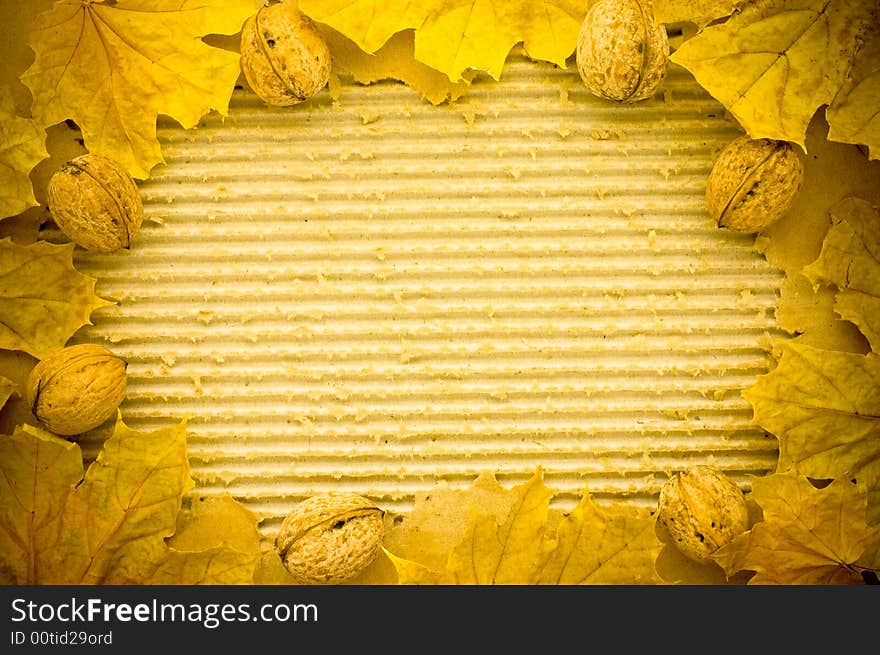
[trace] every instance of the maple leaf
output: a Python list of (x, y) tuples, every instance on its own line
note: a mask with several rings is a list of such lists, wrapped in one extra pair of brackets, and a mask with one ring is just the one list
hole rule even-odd
[(29, 208), (38, 204), (29, 175), (32, 169), (41, 161), (50, 156), (45, 147), (46, 133), (34, 120), (17, 116), (14, 111), (12, 99), (5, 88), (0, 93), (0, 220), (16, 215)]
[[(400, 540), (396, 549), (393, 530), (385, 544), (386, 553), (396, 569), (400, 584), (639, 584), (659, 582), (654, 564), (662, 545), (655, 533), (655, 521), (649, 514), (620, 508), (600, 509), (586, 490), (576, 508), (555, 522), (548, 506), (554, 493), (544, 485), (542, 472), (539, 468), (529, 481), (510, 490), (502, 490), (492, 475), (482, 475), (472, 489), (453, 497), (450, 491), (433, 492), (428, 501), (418, 502), (404, 522), (411, 536), (410, 540)], [(436, 543), (438, 535), (447, 545), (438, 552), (426, 557), (418, 547), (426, 542)], [(461, 525), (446, 534), (441, 526), (445, 521)]]
[(663, 547), (655, 532), (655, 518), (645, 511), (632, 511), (622, 508), (599, 508), (586, 489), (579, 503), (572, 512), (566, 515), (557, 527), (556, 544), (541, 572), (540, 579), (541, 584), (656, 584), (660, 582), (654, 565)]
[[(460, 509), (459, 520), (465, 520), (456, 542), (446, 551), (442, 568), (403, 558), (386, 547), (386, 552), (396, 568), (399, 584), (535, 584), (546, 552), (545, 534), (552, 492), (543, 484), (543, 472), (539, 469), (528, 481), (509, 490), (510, 503), (502, 518), (493, 512), (481, 511), (478, 503), (469, 504), (466, 508), (455, 501), (452, 506)], [(494, 482), (494, 477), (482, 477), (482, 484)]]
[(0, 406), (0, 435), (6, 435), (12, 433), (17, 426), (24, 424), (39, 425), (38, 421), (32, 412), (24, 396), (27, 378), (37, 361), (35, 358), (21, 351), (0, 349)]
[(828, 139), (846, 143), (865, 144), (869, 151), (869, 159), (877, 159), (880, 155), (880, 75), (880, 27), (875, 23), (856, 56), (850, 77), (836, 97), (826, 113), (826, 118), (829, 124)]
[(132, 431), (119, 420), (115, 431), (84, 475), (80, 446), (31, 426), (18, 427), (13, 435), (0, 440), (0, 497), (4, 509), (0, 521), (2, 543), (0, 573), (5, 584), (84, 584), (139, 579), (152, 563), (160, 561), (165, 549), (164, 538), (172, 534), (182, 495), (191, 483), (186, 458), (184, 425), (147, 433)]
[(782, 355), (776, 367), (762, 376), (742, 394), (753, 406), (755, 422), (776, 436), (780, 445), (778, 471), (793, 470), (817, 479), (855, 477), (870, 490), (880, 486), (880, 355), (873, 353), (864, 355), (824, 350), (794, 342), (782, 344)]
[(659, 580), (654, 564), (663, 546), (655, 532), (655, 520), (647, 511), (633, 511), (623, 508), (600, 508), (585, 490), (579, 504), (559, 522), (556, 532), (555, 546), (541, 572), (540, 584), (656, 584)]
[(0, 438), (0, 501), (0, 581), (4, 584), (37, 584), (53, 581), (46, 574), (58, 537), (60, 521), (66, 500), (82, 477), (83, 469), (81, 454), (77, 445), (35, 428), (26, 426), (17, 428), (13, 435)]
[(513, 488), (516, 498), (505, 520), (499, 523), (493, 515), (475, 511), (470, 525), (463, 538), (450, 552), (447, 568), (456, 584), (533, 584), (537, 578), (540, 562), (545, 550), (544, 540), (550, 500), (554, 493), (543, 484), (543, 473), (539, 470), (529, 481)]
[(699, 26), (703, 26), (714, 20), (730, 16), (746, 0), (655, 0), (653, 4), (655, 17), (658, 22), (663, 23), (691, 22)]
[(26, 246), (17, 245), (10, 238), (0, 239), (0, 348), (23, 351), (40, 359), (63, 347), (72, 334), (82, 326), (91, 324), (90, 317), (93, 310), (113, 304), (94, 295), (96, 279), (78, 272), (71, 263), (75, 244), (57, 245), (42, 241)]
[(80, 446), (31, 425), (18, 426), (13, 434), (0, 439), (0, 584), (239, 584), (252, 582), (260, 554), (256, 517), (230, 499), (188, 512), (180, 512), (184, 494), (193, 486), (186, 455), (186, 422), (149, 432), (131, 430), (120, 416), (98, 455), (85, 471)]
[(185, 551), (169, 550), (156, 570), (148, 577), (139, 581), (144, 584), (159, 585), (231, 585), (252, 584), (255, 568), (259, 560), (259, 554), (241, 552), (225, 547), (216, 547), (210, 549), (195, 551)]
[(565, 67), (567, 59), (576, 47), (577, 35), (586, 12), (586, 3), (578, 0), (543, 0), (536, 2), (525, 0), (428, 0), (416, 3), (405, 0), (382, 2), (378, 0), (299, 0), (299, 9), (318, 22), (326, 24), (355, 42), (360, 48), (369, 53), (375, 52), (395, 33), (409, 29), (415, 29), (414, 53), (415, 59), (443, 73), (454, 83), (463, 79), (463, 73), (468, 70), (487, 71), (495, 80), (499, 79), (504, 62), (513, 46), (521, 42), (530, 57)]
[(258, 528), (259, 519), (252, 512), (227, 493), (217, 497), (194, 500), (190, 507), (180, 512), (174, 534), (167, 542), (168, 551), (158, 567), (146, 581), (150, 584), (198, 585), (211, 584), (248, 584), (252, 582), (261, 557), (261, 538)]
[(200, 38), (209, 34), (235, 34), (245, 20), (256, 11), (255, 0), (121, 0), (107, 4), (86, 0), (60, 0), (49, 10), (36, 17), (27, 41), (36, 54), (35, 62), (20, 76), (33, 95), (32, 115), (44, 128), (70, 118), (81, 128), (87, 150), (118, 160), (136, 178), (145, 179), (153, 166), (164, 161), (156, 135), (156, 121), (159, 113), (170, 116), (189, 129), (213, 109), (224, 115), (240, 71), (239, 54), (207, 45)]
[(845, 477), (834, 481), (822, 489), (815, 488), (804, 476), (778, 473), (753, 479), (750, 496), (763, 510), (763, 520), (712, 555), (729, 575), (741, 570), (756, 571), (748, 584), (852, 584), (862, 582), (861, 573), (854, 564), (880, 533), (880, 527), (869, 528), (865, 522), (866, 506), (865, 493)]
[(440, 570), (445, 567), (450, 550), (465, 538), (475, 507), (483, 514), (491, 514), (499, 524), (504, 521), (516, 500), (516, 492), (502, 486), (491, 472), (482, 472), (469, 487), (461, 489), (451, 488), (446, 482), (439, 482), (429, 493), (417, 495), (413, 507), (397, 525), (393, 524), (386, 532), (383, 544), (398, 557), (421, 564), (427, 568)]
[[(866, 32), (877, 19), (877, 9), (875, 0), (757, 0), (746, 5), (726, 21), (705, 27), (697, 34), (683, 43), (670, 60), (687, 68), (702, 86), (731, 112), (751, 137), (787, 140), (805, 147), (806, 130), (817, 109), (833, 101), (845, 84), (853, 61)], [(865, 115), (876, 114), (878, 106), (863, 108)]]
[(825, 237), (819, 257), (811, 264), (803, 269), (803, 274), (817, 286), (822, 281), (836, 286), (835, 311), (842, 317), (857, 325), (875, 352), (880, 352), (880, 209), (863, 199), (851, 197), (843, 200), (831, 209), (832, 225)]
[(4, 407), (6, 402), (17, 389), (17, 385), (13, 381), (6, 378), (7, 377), (0, 376), (0, 410)]
[(349, 39), (327, 26), (320, 26), (321, 31), (327, 42), (333, 58), (334, 67), (349, 72), (357, 82), (364, 84), (390, 79), (402, 82), (419, 92), (423, 98), (436, 105), (448, 100), (457, 100), (467, 89), (470, 81), (466, 78), (454, 84), (443, 74), (414, 59), (414, 30), (406, 30), (395, 34), (372, 54), (365, 52)]

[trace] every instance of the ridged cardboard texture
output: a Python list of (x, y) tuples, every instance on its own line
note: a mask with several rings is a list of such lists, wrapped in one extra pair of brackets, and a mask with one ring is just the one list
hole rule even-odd
[(780, 275), (753, 249), (753, 237), (718, 229), (705, 211), (704, 184), (717, 150), (742, 132), (684, 70), (672, 67), (661, 96), (631, 106), (592, 98), (575, 73), (513, 55), (500, 82), (478, 81), (459, 102), (434, 107), (402, 84), (343, 85), (337, 103), (325, 92), (302, 106), (269, 109), (245, 88), (235, 91), (227, 119), (212, 115), (193, 131), (161, 119), (159, 135), (166, 163), (141, 185), (146, 221), (129, 252), (100, 255), (77, 251), (77, 268), (98, 277), (97, 293), (118, 303), (97, 313), (75, 340), (106, 344), (129, 362), (128, 396), (120, 409), (128, 425), (146, 430), (188, 418), (190, 460), (199, 496), (229, 492), (264, 518), (263, 530), (271, 535), (293, 503), (314, 492), (337, 489), (365, 494), (387, 509), (405, 511), (439, 481), (463, 487), (482, 471), (495, 471), (504, 485), (522, 482), (540, 465), (560, 507), (572, 506), (586, 488), (598, 501), (653, 505), (667, 473), (693, 463), (714, 463), (742, 483), (775, 467), (777, 442), (751, 423), (752, 411), (739, 393), (770, 367)]

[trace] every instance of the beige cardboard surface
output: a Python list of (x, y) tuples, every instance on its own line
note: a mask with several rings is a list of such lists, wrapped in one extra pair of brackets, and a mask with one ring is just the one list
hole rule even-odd
[[(166, 161), (141, 188), (147, 218), (130, 251), (101, 256), (77, 251), (77, 268), (98, 277), (97, 293), (118, 305), (100, 310), (74, 340), (104, 343), (129, 361), (129, 388), (121, 411), (132, 428), (159, 427), (188, 417), (190, 458), (198, 496), (228, 492), (265, 518), (263, 529), (271, 535), (294, 502), (314, 492), (335, 489), (363, 492), (388, 509), (404, 510), (439, 480), (464, 487), (482, 471), (495, 471), (503, 484), (522, 482), (540, 465), (561, 509), (588, 488), (598, 501), (652, 505), (667, 473), (692, 463), (714, 463), (746, 487), (749, 473), (764, 474), (776, 464), (776, 440), (750, 424), (751, 408), (739, 393), (771, 365), (770, 337), (782, 336), (773, 318), (782, 274), (753, 249), (753, 238), (717, 229), (704, 209), (703, 186), (716, 151), (741, 131), (687, 73), (673, 66), (661, 96), (635, 105), (616, 105), (590, 97), (575, 73), (513, 56), (500, 83), (478, 82), (459, 102), (435, 108), (402, 84), (345, 85), (336, 104), (326, 91), (304, 106), (268, 109), (249, 90), (236, 90), (226, 121), (211, 115), (194, 132), (161, 121), (159, 134)], [(87, 455), (100, 444), (84, 442)]]

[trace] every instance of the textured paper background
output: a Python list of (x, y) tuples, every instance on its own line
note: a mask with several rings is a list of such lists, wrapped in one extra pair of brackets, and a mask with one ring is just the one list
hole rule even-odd
[(99, 278), (97, 292), (119, 304), (95, 314), (94, 323), (73, 340), (105, 343), (130, 362), (128, 395), (121, 409), (129, 426), (151, 428), (189, 417), (191, 463), (200, 496), (228, 491), (264, 517), (263, 529), (270, 535), (295, 501), (314, 492), (340, 488), (370, 495), (385, 508), (403, 510), (439, 480), (466, 486), (481, 471), (496, 471), (504, 484), (524, 481), (540, 464), (563, 509), (588, 487), (598, 500), (653, 505), (666, 473), (691, 463), (715, 463), (747, 487), (747, 473), (763, 474), (775, 466), (777, 441), (750, 425), (751, 409), (739, 392), (770, 366), (769, 338), (777, 335), (774, 314), (782, 275), (753, 250), (753, 238), (717, 229), (705, 211), (703, 191), (713, 156), (741, 131), (687, 73), (673, 66), (661, 96), (635, 105), (617, 105), (590, 97), (574, 72), (512, 56), (500, 83), (478, 82), (460, 102), (435, 108), (402, 84), (343, 85), (338, 104), (326, 92), (299, 108), (267, 108), (247, 90), (236, 90), (227, 120), (212, 115), (194, 132), (161, 121), (159, 134), (167, 164), (141, 185), (147, 219), (130, 252), (94, 256), (77, 250), (76, 267)]

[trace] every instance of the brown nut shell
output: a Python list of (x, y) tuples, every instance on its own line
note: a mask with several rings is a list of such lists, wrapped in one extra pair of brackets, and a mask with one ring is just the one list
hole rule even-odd
[(709, 562), (713, 553), (750, 527), (748, 509), (743, 493), (732, 479), (719, 469), (708, 466), (695, 466), (669, 478), (661, 489), (658, 512), (658, 520), (667, 530), (679, 551), (690, 559), (702, 563)]
[(620, 102), (629, 103), (647, 99), (654, 95), (665, 78), (668, 70), (669, 46), (665, 27), (656, 21), (651, 0), (597, 0), (590, 5), (579, 32), (576, 53), (577, 68), (585, 85), (596, 96)]
[(783, 217), (791, 208), (803, 184), (804, 172), (801, 160), (792, 143), (768, 139), (753, 139), (744, 134), (729, 143), (718, 155), (707, 180), (706, 197), (708, 211), (719, 226), (741, 233), (757, 233), (765, 229)]
[(140, 230), (143, 219), (143, 206), (137, 185), (129, 173), (117, 161), (90, 152), (71, 160), (53, 174), (48, 184), (48, 204), (53, 219), (61, 231), (74, 242), (90, 251), (107, 252), (130, 247), (132, 239)]
[(312, 20), (297, 10), (295, 3), (282, 2), (262, 7), (256, 14), (248, 19), (243, 26), (240, 46), (242, 71), (250, 87), (266, 104), (276, 106), (290, 106), (303, 102), (318, 93), (328, 82), (331, 68), (331, 58), (328, 46)]
[(378, 555), (384, 534), (384, 512), (367, 499), (357, 494), (340, 492), (331, 492), (313, 496), (299, 503), (285, 518), (276, 539), (276, 549), (284, 564), (298, 584), (338, 584), (362, 572)]
[(81, 344), (67, 347), (41, 360), (32, 370), (26, 382), (25, 397), (35, 416), (53, 433), (65, 436), (80, 434), (96, 427), (113, 417), (125, 396), (127, 379), (126, 362), (102, 346), (90, 344)]

